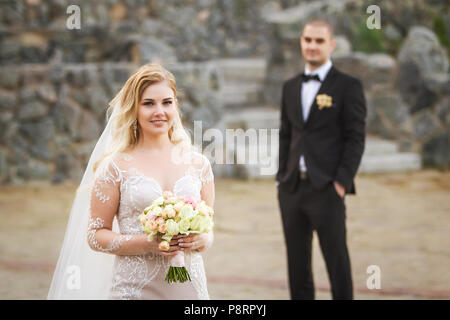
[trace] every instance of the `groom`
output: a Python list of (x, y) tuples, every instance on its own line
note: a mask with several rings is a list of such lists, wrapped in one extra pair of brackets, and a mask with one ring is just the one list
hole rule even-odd
[(346, 241), (346, 218), (344, 198), (346, 194), (355, 194), (354, 179), (364, 150), (366, 106), (362, 85), (359, 80), (341, 72), (333, 66), (330, 57), (335, 45), (332, 26), (324, 19), (313, 19), (306, 24), (300, 38), (301, 51), (306, 63), (304, 73), (300, 74), (284, 83), (282, 95), (279, 155), (279, 169), (276, 177), (278, 189), (278, 197), (287, 249), (290, 292), (292, 299), (315, 299), (311, 258), (313, 229), (317, 232), (322, 252), (327, 268), (333, 299), (353, 299), (353, 290), (350, 261)]

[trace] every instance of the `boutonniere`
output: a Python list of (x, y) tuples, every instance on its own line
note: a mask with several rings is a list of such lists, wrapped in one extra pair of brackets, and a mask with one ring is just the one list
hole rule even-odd
[(316, 96), (316, 102), (320, 110), (323, 108), (328, 108), (332, 106), (332, 97), (327, 95), (328, 94), (321, 94)]

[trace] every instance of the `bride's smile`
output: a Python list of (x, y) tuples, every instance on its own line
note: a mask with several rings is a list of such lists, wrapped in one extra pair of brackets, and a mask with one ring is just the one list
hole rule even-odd
[(160, 126), (166, 123), (168, 121), (166, 120), (151, 120), (150, 122), (157, 126)]

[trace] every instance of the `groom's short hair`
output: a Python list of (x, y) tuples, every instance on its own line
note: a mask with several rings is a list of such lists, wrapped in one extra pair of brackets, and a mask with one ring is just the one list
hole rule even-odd
[(304, 28), (308, 25), (313, 26), (317, 26), (326, 27), (328, 30), (330, 34), (331, 38), (333, 38), (334, 34), (334, 29), (331, 23), (328, 21), (322, 18), (313, 18), (309, 20), (308, 20), (304, 26), (302, 32), (303, 33)]

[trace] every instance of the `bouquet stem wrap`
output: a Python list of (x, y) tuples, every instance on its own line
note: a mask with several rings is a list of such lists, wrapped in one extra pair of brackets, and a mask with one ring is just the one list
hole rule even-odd
[(184, 282), (188, 280), (191, 281), (190, 275), (185, 266), (185, 259), (184, 252), (178, 250), (177, 254), (170, 259), (170, 266), (167, 274), (165, 279), (168, 283), (177, 282), (183, 283)]

